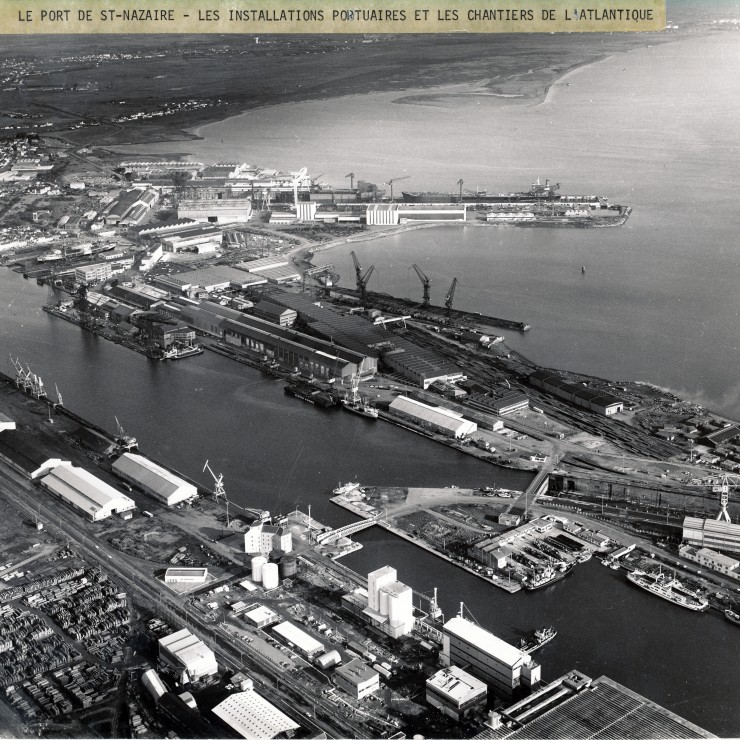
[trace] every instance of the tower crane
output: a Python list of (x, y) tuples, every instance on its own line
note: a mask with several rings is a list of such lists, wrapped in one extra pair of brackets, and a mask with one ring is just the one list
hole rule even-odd
[(720, 479), (720, 484), (713, 487), (713, 491), (720, 493), (720, 510), (716, 518), (717, 521), (725, 521), (731, 524), (731, 519), (727, 509), (729, 501), (729, 491), (731, 487), (736, 488), (740, 487), (740, 476), (727, 474), (723, 474)]
[(363, 274), (361, 266), (357, 257), (354, 251), (352, 251), (351, 255), (354, 265), (356, 276), (356, 281), (360, 302), (364, 304), (366, 300), (367, 290), (367, 283), (375, 268), (375, 265), (370, 266), (367, 271)]
[(452, 281), (451, 285), (445, 297), (445, 306), (447, 310), (447, 315), (449, 316), (452, 309), (452, 305), (458, 281), (455, 276)]
[(411, 176), (401, 176), (403, 177), (392, 178), (383, 184), (390, 186), (390, 199), (393, 203), (393, 183), (404, 180), (409, 178)]
[(354, 181), (355, 173), (351, 172), (344, 177), (346, 178), (350, 178), (350, 189), (354, 191)]
[(430, 287), (431, 281), (417, 265), (413, 264), (412, 266), (422, 283), (423, 287), (423, 301), (422, 303), (423, 307), (428, 307), (430, 303)]
[(459, 187), (459, 202), (462, 203), (462, 191), (463, 193), (462, 187), (464, 183), (463, 179), (458, 179), (457, 184)]

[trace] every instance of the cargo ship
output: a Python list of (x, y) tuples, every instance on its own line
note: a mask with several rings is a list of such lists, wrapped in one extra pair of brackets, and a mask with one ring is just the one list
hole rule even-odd
[(318, 406), (322, 408), (330, 408), (336, 406), (338, 401), (332, 394), (309, 385), (291, 383), (284, 387), (284, 392), (288, 395)]
[(526, 590), (537, 590), (554, 584), (566, 577), (574, 567), (574, 563), (564, 564), (566, 563), (560, 563), (557, 568), (551, 566), (535, 571), (533, 575), (523, 579), (522, 584)]
[[(543, 185), (538, 178), (528, 191), (505, 193), (488, 193), (487, 191), (467, 192), (462, 192), (462, 203), (488, 203), (514, 206), (531, 203), (559, 203), (571, 205), (586, 206), (590, 208), (609, 208), (609, 203), (607, 197), (596, 195), (563, 195), (558, 193), (561, 183), (551, 184), (547, 179)], [(402, 191), (403, 201), (409, 203), (443, 203), (460, 202), (460, 194), (436, 192), (412, 192)]]
[(663, 573), (650, 573), (637, 569), (627, 574), (627, 579), (644, 590), (670, 602), (693, 611), (705, 611), (710, 607), (707, 599), (690, 590), (674, 577), (669, 577)]
[(522, 652), (530, 654), (534, 652), (555, 638), (557, 633), (554, 627), (548, 626), (536, 630), (528, 637), (520, 639), (519, 648)]
[(351, 412), (368, 418), (377, 419), (379, 415), (378, 409), (365, 401), (359, 393), (359, 387), (360, 377), (359, 373), (354, 373), (351, 379), (351, 390), (349, 395), (341, 400), (342, 407)]

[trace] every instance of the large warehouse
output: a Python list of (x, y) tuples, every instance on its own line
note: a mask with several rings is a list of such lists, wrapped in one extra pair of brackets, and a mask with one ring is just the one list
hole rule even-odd
[(305, 657), (310, 659), (326, 651), (325, 646), (306, 632), (305, 632), (289, 621), (285, 621), (273, 627), (273, 632), (289, 643), (295, 646), (295, 649)]
[(142, 456), (127, 452), (120, 456), (112, 465), (114, 473), (152, 497), (170, 506), (197, 498), (197, 489), (194, 485), (183, 480), (165, 469)]
[(88, 516), (95, 522), (109, 517), (114, 513), (120, 513), (132, 510), (137, 507), (134, 501), (87, 471), (67, 463), (56, 466), (48, 475), (41, 479), (41, 485), (46, 489)]
[(689, 545), (717, 550), (733, 552), (740, 552), (740, 526), (729, 522), (693, 517), (685, 517), (683, 523), (683, 540)]
[(595, 413), (608, 416), (624, 411), (624, 401), (610, 394), (588, 388), (580, 384), (568, 382), (556, 373), (545, 370), (539, 370), (529, 375), (529, 383), (534, 386), (583, 408), (589, 409)]
[(399, 418), (411, 421), (429, 430), (456, 438), (461, 438), (477, 431), (477, 423), (462, 418), (462, 414), (440, 407), (432, 407), (408, 397), (404, 396), (399, 396), (392, 401), (389, 407), (389, 412)]
[(182, 629), (159, 640), (159, 654), (160, 660), (163, 664), (182, 672), (181, 677), (185, 681), (195, 681), (204, 676), (215, 675), (218, 671), (217, 663), (214, 652), (187, 629)]
[(541, 667), (526, 653), (507, 643), (476, 624), (461, 617), (454, 617), (445, 623), (443, 630), (443, 651), (441, 657), (443, 665), (457, 665), (486, 682), (499, 694), (509, 697), (520, 684), (530, 687), (540, 682)]
[(280, 710), (258, 694), (252, 690), (232, 694), (212, 709), (213, 713), (223, 721), (235, 732), (241, 737), (250, 740), (264, 740), (278, 736), (285, 737), (291, 737), (293, 732), (300, 727)]

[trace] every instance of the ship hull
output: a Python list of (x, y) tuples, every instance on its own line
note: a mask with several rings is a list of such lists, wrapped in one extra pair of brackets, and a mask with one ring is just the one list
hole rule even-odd
[(665, 586), (660, 586), (656, 580), (649, 577), (645, 578), (645, 574), (638, 572), (632, 572), (627, 575), (628, 580), (635, 585), (651, 594), (678, 606), (694, 611), (700, 612), (705, 611), (709, 608), (708, 602), (692, 597), (687, 594), (676, 593), (671, 585)]
[(344, 400), (341, 402), (343, 408), (348, 411), (370, 419), (377, 419), (379, 414), (376, 408), (360, 404), (355, 404), (349, 401)]

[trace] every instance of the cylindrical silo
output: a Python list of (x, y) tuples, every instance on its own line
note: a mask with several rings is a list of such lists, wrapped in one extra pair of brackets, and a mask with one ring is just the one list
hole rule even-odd
[(279, 563), (281, 559), (285, 553), (282, 549), (272, 549), (269, 554), (269, 562)]
[(251, 562), (252, 572), (252, 580), (257, 583), (261, 582), (263, 577), (263, 569), (266, 563), (267, 565), (267, 560), (264, 556), (260, 555), (252, 558)]
[(279, 566), (279, 571), (281, 579), (292, 577), (297, 574), (297, 558), (295, 555), (285, 554), (281, 560)]
[(380, 614), (384, 616), (388, 616), (389, 606), (389, 600), (388, 593), (382, 588), (379, 593), (379, 598)]
[(262, 583), (265, 590), (270, 590), (278, 587), (279, 583), (278, 565), (275, 563), (265, 563), (262, 567)]

